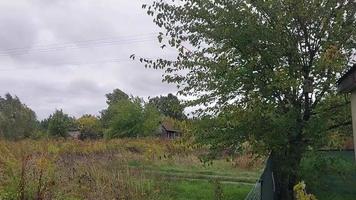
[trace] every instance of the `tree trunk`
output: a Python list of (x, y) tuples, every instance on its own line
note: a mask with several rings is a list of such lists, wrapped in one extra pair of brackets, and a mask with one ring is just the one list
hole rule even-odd
[(285, 151), (276, 152), (272, 152), (272, 164), (275, 186), (275, 194), (276, 200), (293, 200), (294, 196), (293, 187), (298, 183), (299, 179), (299, 173), (300, 163), (302, 158), (303, 152), (303, 147), (300, 145), (291, 145), (283, 150)]

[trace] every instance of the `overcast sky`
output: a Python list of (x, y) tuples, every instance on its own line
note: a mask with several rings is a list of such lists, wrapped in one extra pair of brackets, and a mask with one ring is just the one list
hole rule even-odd
[(0, 0), (0, 97), (8, 92), (19, 97), (21, 101), (34, 110), (40, 119), (46, 117), (56, 109), (62, 109), (69, 114), (77, 117), (83, 114), (96, 114), (106, 107), (105, 100), (105, 94), (111, 92), (114, 88), (119, 88), (129, 94), (142, 97), (155, 96), (177, 91), (176, 87), (162, 82), (162, 71), (147, 69), (140, 63), (129, 59), (130, 54), (152, 58), (161, 57), (174, 57), (174, 50), (160, 50), (156, 37), (159, 30), (142, 8), (142, 0), (50, 0), (34, 0), (30, 1), (20, 0), (14, 0), (8, 1)]

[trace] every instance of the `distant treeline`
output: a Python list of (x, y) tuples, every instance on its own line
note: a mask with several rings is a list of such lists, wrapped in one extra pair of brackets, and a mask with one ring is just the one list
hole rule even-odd
[(134, 137), (153, 136), (157, 134), (157, 130), (162, 120), (169, 120), (173, 125), (188, 119), (184, 113), (184, 107), (182, 102), (173, 94), (151, 98), (147, 102), (139, 97), (130, 96), (119, 89), (115, 89), (112, 93), (106, 94), (107, 102), (108, 107), (100, 112), (99, 116), (90, 115), (86, 114), (78, 118), (73, 117), (65, 113), (60, 109), (56, 110), (47, 118), (42, 120), (38, 120), (34, 111), (20, 101), (19, 97), (7, 94), (3, 97), (0, 96), (0, 138), (10, 139), (14, 140), (28, 138), (57, 137), (68, 137), (70, 132), (76, 131), (80, 132), (80, 139), (112, 138), (123, 137)]

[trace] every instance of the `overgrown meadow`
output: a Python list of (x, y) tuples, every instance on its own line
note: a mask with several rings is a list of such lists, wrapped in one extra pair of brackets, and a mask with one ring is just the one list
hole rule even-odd
[(234, 158), (226, 157), (204, 164), (199, 158), (206, 151), (203, 149), (191, 148), (173, 141), (154, 139), (123, 139), (88, 141), (66, 140), (43, 140), (0, 141), (0, 200), (24, 199), (34, 199), (38, 200), (53, 199), (143, 199), (244, 199), (259, 175), (261, 164), (247, 155)]

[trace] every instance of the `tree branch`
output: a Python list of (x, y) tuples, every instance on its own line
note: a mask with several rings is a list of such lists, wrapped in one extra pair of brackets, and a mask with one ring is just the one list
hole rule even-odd
[(352, 125), (352, 121), (350, 121), (352, 120), (348, 121), (338, 124), (331, 126), (327, 128), (328, 131), (331, 130), (341, 127), (345, 126)]

